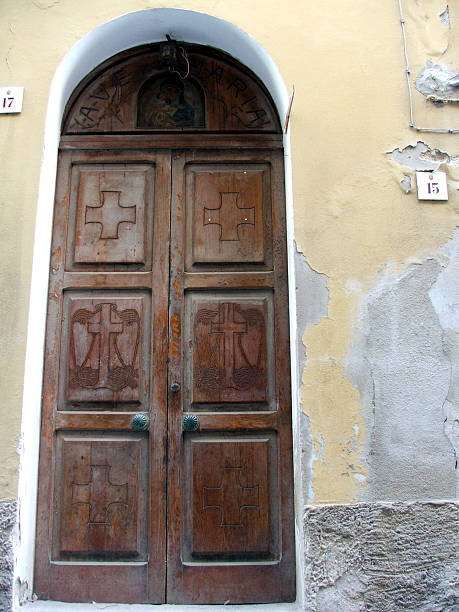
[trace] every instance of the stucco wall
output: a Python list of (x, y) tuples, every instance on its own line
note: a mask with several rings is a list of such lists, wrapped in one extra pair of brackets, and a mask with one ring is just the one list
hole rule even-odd
[[(140, 0), (3, 0), (0, 9), (2, 27), (0, 72), (2, 84), (26, 86), (22, 114), (0, 116), (2, 151), (0, 171), (2, 240), (0, 351), (3, 400), (0, 405), (0, 501), (16, 498), (23, 373), (35, 219), (46, 109), (51, 82), (59, 62), (77, 41), (98, 26), (129, 11), (168, 6), (205, 12), (231, 22), (255, 38), (273, 58), (289, 91), (293, 82), (296, 90), (290, 124), (298, 311), (298, 356), (302, 386), (298, 391), (304, 413), (300, 426), (302, 478), (306, 501), (315, 505), (366, 501), (455, 499), (458, 416), (458, 236), (454, 237), (459, 208), (459, 135), (415, 131), (409, 127), (409, 109), (398, 1), (370, 3), (364, 0), (332, 0), (326, 3), (289, 0), (280, 4), (273, 0), (190, 0), (179, 2)], [(403, 0), (416, 124), (433, 128), (459, 128), (458, 89), (437, 86), (446, 70), (455, 75), (459, 71), (458, 40), (459, 7), (439, 0)], [(449, 202), (436, 203), (417, 201), (415, 169), (441, 169), (448, 174)], [(440, 94), (449, 101), (434, 104), (427, 96)]]

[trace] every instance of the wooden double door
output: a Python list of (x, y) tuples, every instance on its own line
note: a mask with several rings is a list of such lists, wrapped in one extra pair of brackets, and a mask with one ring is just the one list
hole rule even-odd
[(200, 141), (200, 148), (152, 148), (138, 141), (111, 148), (100, 139), (63, 140), (59, 164), (51, 261), (44, 384), (35, 577), (35, 590), (40, 598), (68, 601), (203, 603), (292, 601), (295, 596), (295, 569), (288, 307), (282, 149), (259, 146), (213, 148)]

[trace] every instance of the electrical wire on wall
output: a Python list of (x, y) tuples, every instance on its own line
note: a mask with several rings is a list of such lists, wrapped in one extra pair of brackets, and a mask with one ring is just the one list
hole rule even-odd
[(408, 57), (406, 29), (402, 6), (402, 0), (398, 0), (400, 16), (400, 21), (402, 30), (404, 54), (405, 58), (405, 70), (407, 83), (409, 102), (409, 108), (410, 118), (409, 127), (419, 132), (454, 134), (459, 133), (459, 129), (447, 128), (429, 128), (417, 126), (414, 121), (413, 104), (412, 89), (410, 77), (411, 73)]

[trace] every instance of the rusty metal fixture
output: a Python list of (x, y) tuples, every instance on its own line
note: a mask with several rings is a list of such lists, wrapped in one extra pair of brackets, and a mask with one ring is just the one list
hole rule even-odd
[(178, 382), (174, 381), (171, 385), (171, 387), (170, 388), (172, 393), (178, 393), (180, 389), (180, 385)]
[(175, 70), (177, 66), (178, 58), (178, 47), (176, 41), (171, 39), (171, 37), (166, 33), (167, 42), (160, 43), (160, 59), (162, 66), (170, 68)]
[[(163, 66), (168, 68), (170, 72), (178, 74), (181, 79), (185, 79), (189, 76), (190, 67), (188, 57), (186, 51), (182, 46), (178, 46), (177, 41), (174, 40), (166, 33), (167, 42), (163, 42), (160, 46), (160, 61)], [(186, 66), (185, 72), (183, 75), (179, 70), (180, 63)]]

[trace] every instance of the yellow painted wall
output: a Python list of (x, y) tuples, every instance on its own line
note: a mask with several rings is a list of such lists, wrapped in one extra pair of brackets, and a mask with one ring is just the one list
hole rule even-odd
[[(378, 272), (388, 264), (401, 266), (430, 250), (435, 250), (448, 240), (457, 222), (459, 169), (450, 164), (445, 168), (451, 179), (449, 202), (441, 204), (419, 203), (414, 192), (405, 194), (399, 183), (405, 173), (413, 178), (413, 171), (390, 160), (385, 153), (423, 140), (428, 145), (458, 156), (457, 135), (419, 134), (410, 129), (401, 32), (397, 1), (337, 0), (326, 2), (259, 0), (184, 0), (180, 2), (139, 0), (1, 0), (0, 85), (25, 85), (24, 111), (18, 116), (0, 116), (1, 159), (0, 174), (2, 290), (0, 298), (2, 399), (0, 406), (0, 500), (15, 498), (17, 481), (17, 446), (20, 424), (23, 369), (35, 216), (46, 107), (51, 80), (61, 59), (77, 41), (97, 26), (129, 11), (159, 7), (176, 7), (205, 12), (236, 24), (264, 46), (279, 68), (288, 90), (294, 82), (296, 91), (291, 120), (295, 235), (298, 247), (313, 269), (328, 276), (329, 301), (328, 316), (306, 330), (303, 340), (308, 352), (301, 398), (310, 422), (316, 457), (313, 464), (314, 503), (357, 501), (365, 481), (351, 476), (368, 472), (361, 455), (366, 433), (359, 407), (359, 392), (346, 377), (344, 365), (352, 341), (358, 298), (375, 284)], [(428, 58), (458, 69), (457, 36), (438, 19), (446, 5), (446, 0), (404, 0), (412, 72), (418, 74)], [(458, 107), (435, 108), (414, 91), (416, 121), (423, 125), (459, 127)], [(450, 3), (451, 22), (459, 18), (459, 8)]]

